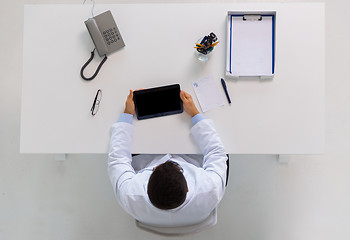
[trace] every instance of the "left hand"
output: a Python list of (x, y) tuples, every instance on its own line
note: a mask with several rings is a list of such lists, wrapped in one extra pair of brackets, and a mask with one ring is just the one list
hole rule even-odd
[(129, 114), (134, 115), (136, 111), (135, 110), (135, 106), (133, 98), (133, 92), (134, 91), (130, 90), (129, 95), (128, 95), (126, 100), (124, 113), (128, 113)]

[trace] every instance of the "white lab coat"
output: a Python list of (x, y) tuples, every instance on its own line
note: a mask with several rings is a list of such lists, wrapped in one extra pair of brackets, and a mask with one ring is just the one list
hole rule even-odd
[[(203, 155), (203, 167), (198, 167), (199, 165), (195, 164), (196, 160), (187, 155), (147, 155), (146, 158), (154, 157), (147, 166), (136, 173), (131, 164), (132, 161), (130, 149), (133, 136), (133, 125), (125, 122), (118, 122), (112, 125), (112, 130), (108, 162), (108, 173), (119, 204), (123, 207), (123, 209), (139, 221), (150, 225), (159, 226), (183, 226), (198, 223), (206, 219), (222, 198), (225, 190), (226, 172), (226, 163), (227, 157), (225, 153), (223, 145), (214, 128), (211, 120), (205, 119), (200, 121), (192, 127), (191, 132)], [(182, 168), (188, 187), (188, 191), (185, 202), (180, 206), (174, 209), (168, 210), (161, 210), (152, 205), (148, 197), (147, 190), (147, 186), (149, 178), (154, 168), (168, 160), (176, 161)], [(138, 161), (141, 161), (142, 155), (138, 155)]]

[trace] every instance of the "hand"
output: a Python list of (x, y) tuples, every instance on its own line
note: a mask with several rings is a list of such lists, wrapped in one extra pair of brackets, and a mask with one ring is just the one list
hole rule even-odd
[(131, 89), (129, 94), (130, 95), (128, 95), (126, 100), (124, 113), (126, 113), (134, 115), (135, 113), (135, 105), (133, 99), (133, 92)]
[(183, 107), (186, 113), (191, 117), (193, 117), (199, 113), (199, 112), (195, 105), (191, 96), (191, 95), (186, 92), (182, 90), (181, 89), (180, 96), (180, 97), (183, 103)]

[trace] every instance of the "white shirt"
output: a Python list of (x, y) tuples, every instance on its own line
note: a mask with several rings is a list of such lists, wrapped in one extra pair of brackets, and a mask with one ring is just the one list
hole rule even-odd
[[(134, 128), (132, 124), (125, 122), (118, 122), (112, 125), (112, 130), (108, 162), (108, 171), (110, 179), (118, 201), (125, 211), (131, 215), (137, 220), (146, 224), (157, 226), (183, 226), (198, 223), (206, 219), (214, 208), (216, 208), (223, 196), (225, 190), (226, 172), (226, 163), (227, 157), (225, 153), (223, 145), (214, 128), (211, 120), (203, 119), (197, 123), (192, 127), (191, 132), (203, 155), (203, 167), (199, 167), (199, 163), (195, 165), (196, 159), (188, 155), (147, 155), (147, 158), (153, 157), (148, 165), (136, 173), (132, 165), (132, 159), (130, 150)], [(148, 197), (147, 190), (147, 186), (149, 178), (153, 171), (153, 168), (167, 161), (168, 159), (178, 163), (181, 167), (188, 186), (188, 191), (185, 202), (177, 208), (169, 210), (163, 210), (153, 206)], [(142, 161), (142, 155), (138, 155), (138, 161)]]

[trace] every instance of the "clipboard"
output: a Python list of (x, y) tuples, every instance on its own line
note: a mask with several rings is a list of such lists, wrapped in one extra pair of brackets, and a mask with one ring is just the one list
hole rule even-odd
[(256, 76), (263, 79), (266, 78), (268, 79), (273, 78), (275, 71), (275, 60), (276, 12), (232, 12), (228, 12), (227, 25), (227, 41), (226, 72), (226, 76), (238, 79), (240, 77)]

